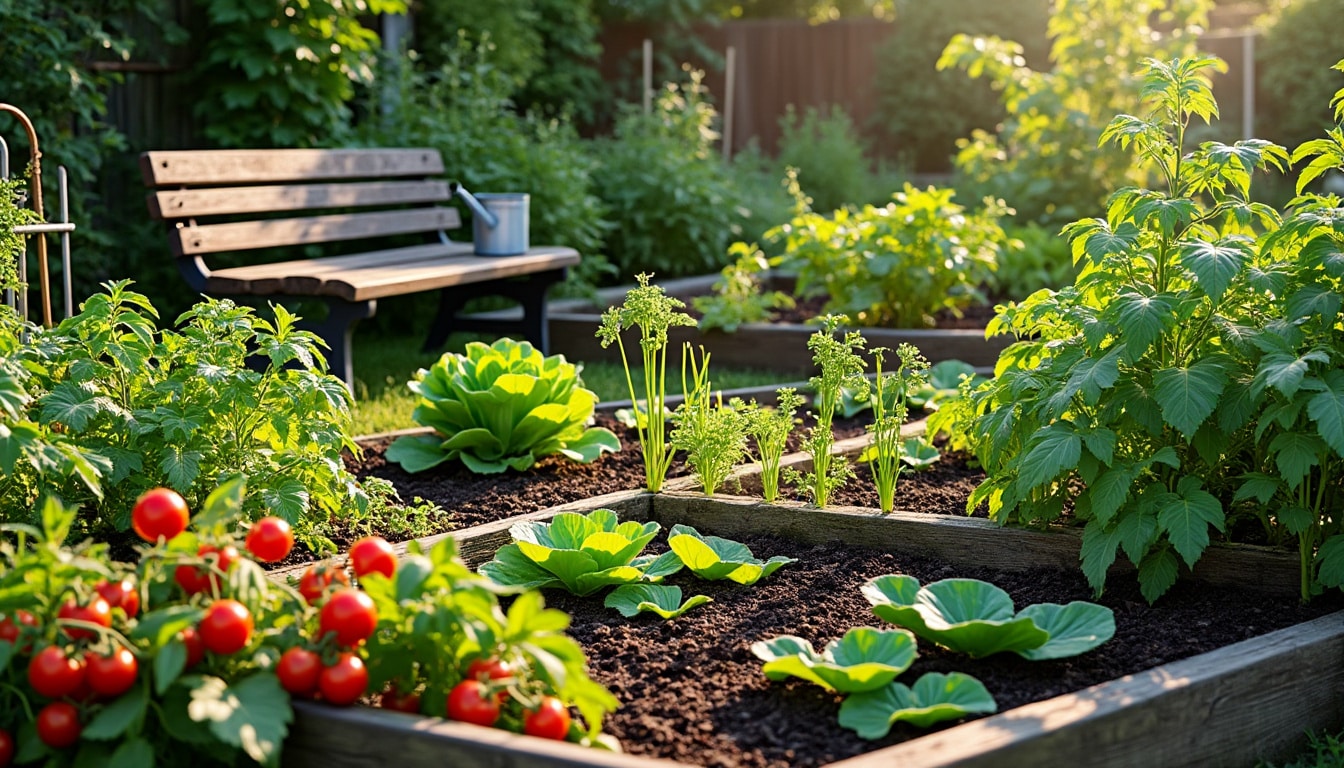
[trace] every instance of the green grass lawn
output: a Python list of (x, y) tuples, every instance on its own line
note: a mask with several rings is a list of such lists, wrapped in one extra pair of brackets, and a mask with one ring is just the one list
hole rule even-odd
[[(418, 369), (430, 367), (438, 358), (440, 353), (425, 353), (420, 350), (421, 338), (414, 336), (394, 336), (369, 333), (357, 334), (354, 342), (355, 402), (353, 431), (357, 436), (417, 426), (411, 418), (416, 398), (406, 386)], [(600, 401), (628, 400), (629, 396), (624, 369), (618, 364), (599, 362), (584, 362), (582, 372), (583, 383), (598, 395)], [(733, 368), (715, 365), (712, 369), (712, 380), (717, 390), (781, 383), (798, 378), (774, 372)], [(457, 334), (450, 338), (446, 351), (461, 352), (468, 341), (488, 339), (468, 334)], [(669, 372), (668, 393), (681, 393), (680, 373)], [(642, 392), (642, 378), (636, 376), (636, 392)]]

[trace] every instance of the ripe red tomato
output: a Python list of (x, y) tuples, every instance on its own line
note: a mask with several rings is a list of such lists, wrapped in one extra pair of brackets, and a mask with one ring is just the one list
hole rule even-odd
[(368, 683), (368, 672), (362, 660), (354, 653), (342, 653), (334, 664), (322, 670), (319, 679), (319, 689), (324, 700), (336, 706), (348, 706), (356, 702), (365, 693)]
[[(111, 607), (106, 599), (97, 596), (85, 605), (81, 606), (73, 600), (65, 602), (58, 611), (58, 619), (83, 621), (105, 627), (111, 627)], [(85, 639), (95, 637), (96, 631), (72, 627), (66, 627), (64, 631), (71, 639)]]
[(84, 680), (85, 674), (85, 666), (83, 660), (78, 657), (69, 657), (60, 646), (47, 646), (32, 657), (28, 667), (28, 677), (30, 685), (38, 694), (48, 698), (59, 698), (75, 692)]
[(37, 714), (36, 723), (38, 735), (42, 742), (55, 749), (62, 749), (73, 745), (78, 739), (82, 729), (77, 710), (73, 705), (66, 702), (55, 702), (47, 705)]
[(418, 714), (421, 700), (420, 694), (414, 692), (403, 694), (394, 685), (383, 692), (380, 698), (380, 704), (382, 708), (413, 714)]
[(363, 577), (370, 573), (377, 572), (391, 579), (395, 571), (397, 560), (395, 553), (391, 545), (381, 537), (369, 536), (358, 540), (350, 547), (349, 558), (353, 569), (357, 577)]
[(0, 728), (0, 768), (8, 768), (11, 764), (16, 751), (15, 741), (13, 735), (7, 730)]
[(138, 613), (140, 602), (139, 593), (133, 579), (125, 578), (119, 581), (102, 581), (97, 585), (96, 590), (101, 597), (106, 600), (111, 608), (121, 608), (128, 618), (133, 617)]
[(119, 648), (108, 656), (93, 654), (86, 659), (87, 681), (93, 692), (108, 698), (115, 698), (130, 689), (135, 682), (138, 671), (138, 662), (134, 654), (126, 648)]
[(568, 733), (571, 721), (570, 713), (563, 703), (557, 698), (549, 696), (543, 696), (537, 709), (528, 711), (524, 718), (523, 730), (525, 734), (542, 738), (558, 740), (564, 740)]
[[(31, 613), (22, 609), (14, 611), (13, 616), (3, 616), (0, 620), (0, 642), (16, 643), (22, 630), (22, 626), (34, 627), (38, 625), (36, 617)], [(26, 652), (31, 649), (31, 644), (26, 644), (24, 648), (18, 649), (22, 652)]]
[(467, 668), (466, 678), (485, 681), (490, 680), (502, 680), (512, 678), (515, 674), (510, 664), (494, 657), (489, 658), (479, 658), (472, 661)]
[(276, 672), (282, 687), (291, 694), (305, 696), (317, 690), (319, 677), (323, 669), (321, 659), (318, 654), (304, 648), (295, 646), (285, 651), (277, 663)]
[(476, 680), (464, 680), (455, 686), (448, 695), (446, 705), (448, 718), (483, 726), (492, 726), (499, 718), (500, 706), (496, 697), (490, 694), (488, 686)]
[(189, 523), (190, 512), (184, 499), (176, 492), (167, 488), (155, 488), (141, 495), (135, 503), (132, 512), (132, 525), (136, 533), (145, 541), (155, 544), (161, 538), (170, 540), (183, 532)]
[(199, 625), (201, 639), (206, 649), (219, 655), (229, 655), (244, 649), (250, 640), (253, 628), (253, 620), (247, 608), (235, 600), (225, 599), (214, 602), (206, 611)]
[(269, 516), (260, 519), (253, 523), (245, 540), (245, 546), (256, 559), (263, 562), (277, 562), (283, 560), (289, 553), (295, 541), (290, 525), (278, 517)]
[(349, 579), (343, 570), (335, 567), (325, 565), (311, 566), (304, 571), (297, 589), (309, 604), (315, 604), (323, 597), (331, 586), (336, 583), (348, 587), (350, 583)]
[(319, 637), (324, 637), (330, 632), (336, 632), (336, 641), (340, 646), (349, 647), (354, 646), (371, 636), (377, 624), (377, 614), (375, 605), (372, 599), (362, 591), (354, 589), (342, 589), (331, 596), (321, 609), (319, 619)]
[(218, 589), (219, 577), (214, 570), (227, 573), (234, 563), (241, 555), (233, 545), (218, 548), (213, 545), (205, 544), (198, 549), (198, 556), (211, 563), (213, 567), (186, 565), (177, 566), (174, 572), (174, 579), (189, 596)]
[(185, 668), (189, 669), (197, 665), (204, 659), (205, 647), (200, 634), (194, 627), (187, 627), (180, 631), (178, 637), (183, 643), (186, 649), (187, 657)]

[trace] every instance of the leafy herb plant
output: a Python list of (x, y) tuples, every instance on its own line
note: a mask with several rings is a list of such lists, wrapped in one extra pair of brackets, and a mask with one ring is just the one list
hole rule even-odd
[(686, 344), (682, 358), (682, 376), (685, 399), (674, 414), (675, 427), (670, 435), (670, 446), (687, 453), (687, 460), (700, 482), (705, 495), (710, 496), (728, 477), (734, 468), (747, 454), (748, 415), (738, 407), (741, 400), (724, 408), (721, 395), (714, 397), (709, 376), (709, 354), (702, 349), (699, 362), (691, 346)]
[(884, 575), (871, 580), (861, 590), (880, 618), (911, 630), (920, 637), (947, 648), (977, 657), (1010, 651), (1030, 660), (1054, 659), (1077, 655), (1091, 650), (1113, 637), (1115, 630), (1113, 612), (1108, 608), (1079, 600), (1063, 605), (1045, 603), (1031, 605), (1016, 613), (1010, 596), (993, 584), (973, 579), (946, 579), (921, 587), (914, 577), (903, 575)]
[(729, 580), (739, 584), (751, 585), (767, 577), (784, 565), (796, 562), (795, 558), (775, 556), (766, 561), (756, 559), (748, 547), (738, 542), (714, 536), (703, 536), (694, 528), (678, 524), (669, 531), (668, 543), (672, 553), (678, 561), (701, 578), (708, 580)]
[(795, 305), (794, 298), (780, 291), (764, 291), (759, 276), (768, 269), (768, 261), (763, 253), (756, 245), (736, 242), (728, 249), (728, 254), (737, 258), (720, 272), (721, 277), (714, 285), (713, 295), (695, 297), (692, 301), (694, 308), (701, 313), (700, 327), (706, 330), (718, 328), (730, 334), (743, 324), (764, 322), (769, 320), (772, 310), (791, 308)]
[(474, 472), (486, 474), (528, 469), (541, 457), (557, 453), (579, 463), (590, 463), (605, 453), (620, 450), (619, 439), (608, 429), (590, 426), (598, 396), (581, 386), (577, 368), (560, 354), (546, 357), (529, 343), (504, 338), (489, 345), (477, 342), (468, 343), (464, 354), (446, 353), (429, 370), (421, 369), (409, 386), (421, 398), (412, 416), (416, 422), (435, 429), (435, 435), (401, 436), (387, 448), (386, 457), (411, 473), (423, 471), (456, 458)]
[(866, 363), (857, 353), (866, 343), (859, 331), (846, 331), (837, 339), (843, 317), (834, 314), (821, 317), (822, 328), (810, 337), (808, 344), (820, 373), (808, 380), (815, 394), (814, 409), (815, 425), (809, 429), (803, 448), (812, 456), (812, 472), (804, 474), (790, 468), (785, 470), (785, 481), (804, 490), (818, 507), (825, 507), (832, 492), (854, 475), (844, 456), (832, 456), (831, 449), (834, 443), (832, 424), (844, 386), (865, 393), (868, 383), (862, 374)]
[(491, 561), (481, 566), (480, 572), (496, 583), (507, 587), (540, 588), (560, 587), (579, 595), (592, 594), (608, 586), (635, 583), (644, 580), (656, 581), (681, 569), (683, 563), (670, 553), (657, 558), (639, 555), (662, 527), (657, 523), (619, 522), (615, 513), (605, 508), (587, 514), (561, 513), (548, 523), (529, 521), (516, 523), (509, 530), (514, 542), (499, 549)]
[(680, 310), (686, 306), (680, 300), (667, 296), (661, 287), (649, 284), (651, 275), (641, 273), (637, 277), (638, 286), (630, 290), (621, 306), (609, 308), (602, 316), (601, 325), (596, 334), (604, 349), (614, 343), (618, 345), (626, 375), (631, 400), (637, 404), (641, 399), (637, 396), (622, 332), (633, 327), (639, 328), (645, 407), (650, 415), (646, 424), (637, 427), (644, 459), (647, 491), (656, 492), (660, 490), (671, 462), (673, 449), (666, 439), (666, 373), (668, 334), (670, 328), (680, 326), (695, 326), (695, 320)]
[[(874, 411), (874, 422), (869, 427), (872, 437), (871, 445), (859, 459), (868, 462), (878, 491), (880, 508), (886, 514), (893, 510), (896, 484), (905, 458), (906, 444), (901, 441), (901, 428), (907, 418), (909, 393), (924, 386), (928, 363), (911, 344), (901, 344), (896, 351), (899, 363), (895, 373), (884, 374), (882, 368), (887, 350), (878, 347), (872, 350), (876, 374), (872, 404)], [(917, 455), (913, 458), (917, 464), (919, 460)]]
[(754, 441), (761, 469), (760, 474), (764, 499), (767, 503), (775, 501), (778, 497), (781, 461), (790, 435), (794, 429), (797, 409), (804, 403), (804, 399), (792, 388), (782, 388), (777, 391), (776, 405), (772, 408), (757, 405), (754, 401), (743, 410), (747, 415), (747, 432)]
[(763, 671), (767, 678), (777, 681), (795, 677), (812, 682), (828, 690), (848, 694), (875, 690), (884, 687), (909, 668), (918, 655), (914, 636), (906, 630), (880, 630), (869, 627), (857, 627), (847, 631), (843, 637), (827, 644), (821, 653), (817, 653), (809, 641), (792, 635), (785, 635), (754, 643), (751, 647), (752, 653), (764, 662)]

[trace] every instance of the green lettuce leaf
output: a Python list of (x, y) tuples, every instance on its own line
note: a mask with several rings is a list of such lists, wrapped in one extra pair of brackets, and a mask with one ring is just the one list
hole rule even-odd
[(763, 671), (767, 678), (776, 681), (794, 677), (812, 682), (828, 690), (849, 693), (871, 691), (885, 686), (910, 667), (917, 656), (915, 637), (905, 630), (880, 630), (869, 627), (859, 627), (848, 630), (842, 639), (831, 641), (819, 655), (807, 640), (786, 634), (751, 645), (751, 652), (764, 662)]
[(1048, 641), (1050, 635), (1028, 618), (1015, 618), (1011, 599), (1006, 592), (987, 582), (970, 579), (947, 579), (919, 588), (917, 579), (907, 576), (881, 576), (867, 583), (862, 592), (880, 618), (911, 630), (917, 635), (949, 649), (980, 657), (1004, 651), (1019, 651), (1040, 647)]
[(783, 565), (797, 561), (793, 558), (776, 556), (764, 561), (755, 558), (749, 548), (741, 543), (713, 536), (703, 536), (693, 528), (683, 525), (675, 525), (669, 533), (668, 545), (686, 566), (702, 578), (709, 580), (728, 580), (745, 585), (751, 585), (768, 576)]
[(874, 691), (851, 695), (841, 705), (838, 724), (856, 732), (861, 738), (872, 740), (885, 737), (896, 722), (901, 721), (923, 728), (945, 720), (959, 718), (969, 714), (989, 714), (997, 711), (997, 704), (982, 683), (970, 675), (955, 673), (926, 673), (911, 687), (896, 682)]
[(517, 588), (561, 587), (580, 595), (591, 594), (607, 586), (634, 583), (647, 579), (656, 581), (680, 568), (664, 558), (638, 558), (639, 554), (661, 529), (658, 523), (619, 522), (612, 510), (600, 509), (585, 515), (574, 513), (559, 513), (549, 522), (525, 521), (514, 524), (509, 531), (515, 541), (497, 551), (494, 559), (481, 567), (480, 572), (497, 584)]
[(644, 584), (631, 584), (618, 587), (607, 596), (604, 602), (605, 607), (613, 608), (628, 618), (643, 612), (652, 612), (664, 619), (671, 619), (679, 617), (695, 607), (712, 602), (712, 598), (705, 595), (695, 595), (682, 602), (682, 591), (679, 587)]

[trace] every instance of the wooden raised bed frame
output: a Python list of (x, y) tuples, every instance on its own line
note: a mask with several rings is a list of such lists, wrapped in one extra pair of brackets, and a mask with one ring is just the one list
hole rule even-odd
[[(832, 764), (836, 768), (933, 767), (1038, 768), (1044, 765), (1084, 765), (1110, 768), (1170, 765), (1222, 766), (1283, 757), (1304, 745), (1303, 731), (1339, 727), (1344, 719), (1344, 615), (1344, 611), (1063, 696), (1020, 707)], [(765, 504), (757, 500), (732, 497), (708, 498), (682, 491), (655, 495), (633, 491), (599, 497), (447, 534), (458, 540), (464, 559), (476, 567), (509, 541), (508, 527), (521, 520), (546, 520), (561, 512), (611, 507), (624, 519), (690, 524), (705, 533), (730, 536), (767, 532), (807, 543), (841, 540), (872, 548), (927, 552), (953, 562), (981, 564), (1011, 570), (1046, 565), (1077, 566), (1080, 537), (1069, 532), (1043, 532), (999, 527), (985, 520), (896, 512), (886, 516), (861, 508), (814, 509), (795, 503)], [(386, 765), (393, 749), (398, 766), (436, 768), (443, 765), (518, 768), (589, 765), (616, 768), (652, 768), (682, 764), (558, 744), (469, 725), (367, 709), (335, 709), (298, 702), (295, 722), (285, 746), (284, 765), (299, 768), (360, 768)], [(1265, 593), (1267, 599), (1296, 599), (1297, 565), (1295, 556), (1256, 547), (1213, 545), (1202, 558), (1193, 575), (1211, 583), (1233, 584)]]

